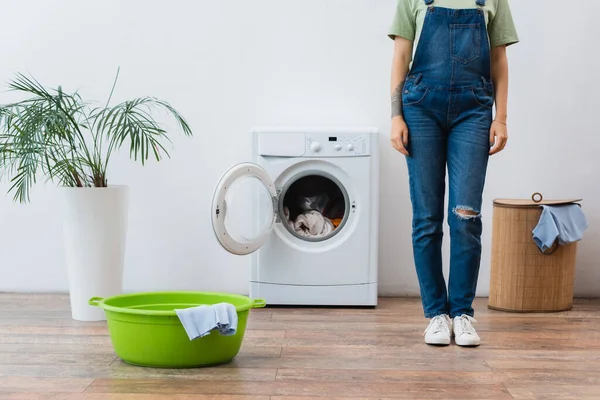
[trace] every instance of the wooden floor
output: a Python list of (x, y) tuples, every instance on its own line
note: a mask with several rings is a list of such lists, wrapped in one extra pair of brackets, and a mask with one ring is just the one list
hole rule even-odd
[(185, 370), (160, 370), (128, 366), (115, 356), (105, 323), (82, 323), (71, 320), (66, 295), (43, 295), (0, 294), (0, 400), (66, 399), (71, 400), (205, 400), (426, 399), (600, 399), (600, 300), (578, 300), (574, 309), (566, 313), (525, 315), (494, 312), (486, 309), (486, 299), (477, 299), (476, 306), (479, 333), (484, 343), (478, 348), (461, 348), (454, 345), (442, 348), (429, 347), (421, 341), (425, 324), (418, 299), (382, 299), (377, 310), (319, 309), (271, 309), (253, 310), (242, 351), (233, 363), (218, 368)]

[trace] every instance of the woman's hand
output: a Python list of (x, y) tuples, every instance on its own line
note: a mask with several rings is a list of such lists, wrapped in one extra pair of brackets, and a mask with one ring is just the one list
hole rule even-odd
[(404, 155), (409, 156), (407, 149), (408, 143), (408, 138), (409, 134), (407, 125), (402, 116), (397, 116), (392, 119), (392, 125), (390, 137), (392, 145), (395, 149)]
[(503, 45), (492, 48), (492, 73), (493, 83), (495, 90), (495, 102), (496, 108), (495, 119), (492, 123), (490, 130), (490, 155), (496, 154), (504, 149), (508, 140), (506, 123), (507, 115), (508, 81), (508, 62), (506, 54), (506, 46)]
[(508, 138), (507, 127), (504, 123), (494, 120), (492, 123), (490, 131), (490, 146), (491, 148), (489, 154), (493, 155), (501, 151), (505, 148)]

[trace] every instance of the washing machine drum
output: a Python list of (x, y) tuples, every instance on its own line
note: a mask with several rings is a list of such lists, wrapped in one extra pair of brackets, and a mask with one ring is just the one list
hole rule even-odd
[(343, 218), (346, 211), (346, 198), (339, 185), (326, 177), (318, 175), (309, 175), (301, 178), (293, 182), (284, 194), (283, 205), (289, 210), (290, 218), (295, 219), (302, 213), (313, 210), (317, 211), (327, 218), (332, 219), (339, 219)]

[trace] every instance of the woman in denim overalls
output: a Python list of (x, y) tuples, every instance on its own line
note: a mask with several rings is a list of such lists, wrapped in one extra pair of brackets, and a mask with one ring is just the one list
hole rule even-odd
[[(482, 224), (481, 217), (482, 195), (489, 156), (503, 150), (507, 141), (507, 109), (508, 71), (505, 47), (517, 41), (507, 0), (483, 0), (471, 0), (472, 8), (451, 8), (443, 6), (466, 2), (462, 0), (399, 0), (395, 24), (389, 35), (396, 40), (392, 75), (392, 123), (391, 142), (395, 149), (407, 157), (413, 218), (413, 250), (425, 317), (431, 320), (425, 332), (425, 342), (434, 345), (448, 345), (453, 335), (457, 345), (475, 346), (480, 344), (480, 339), (472, 325), (474, 312), (472, 305), (475, 295), (480, 264)], [(442, 241), (446, 167), (448, 171), (449, 193), (448, 221), (451, 237), (450, 271), (447, 291), (442, 269)], [(410, 66), (415, 30), (421, 20), (422, 26), (413, 61)], [(493, 105), (497, 113), (493, 119)]]

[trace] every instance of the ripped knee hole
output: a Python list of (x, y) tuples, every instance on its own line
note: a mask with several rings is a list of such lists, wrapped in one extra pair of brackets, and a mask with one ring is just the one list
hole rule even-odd
[(480, 218), (481, 214), (470, 207), (460, 206), (456, 206), (458, 207), (453, 208), (453, 213), (460, 219), (473, 219)]

